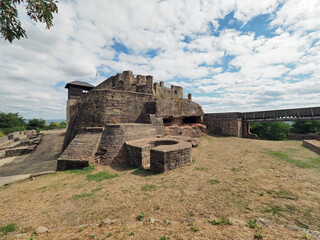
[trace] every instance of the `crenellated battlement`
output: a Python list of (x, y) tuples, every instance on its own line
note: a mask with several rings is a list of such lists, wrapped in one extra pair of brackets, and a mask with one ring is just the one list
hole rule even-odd
[(123, 73), (119, 73), (109, 78), (97, 86), (96, 89), (107, 89), (127, 91), (152, 94), (157, 98), (161, 98), (182, 99), (183, 97), (183, 87), (171, 85), (171, 88), (164, 87), (164, 82), (157, 83), (153, 83), (153, 76), (149, 75), (145, 76), (141, 75), (134, 76), (132, 71), (124, 71)]

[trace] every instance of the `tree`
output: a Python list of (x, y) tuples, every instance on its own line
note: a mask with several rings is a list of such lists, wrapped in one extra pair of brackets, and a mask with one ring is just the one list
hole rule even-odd
[(60, 128), (66, 128), (67, 126), (67, 125), (65, 121), (61, 121), (60, 124)]
[(301, 134), (314, 133), (318, 133), (320, 130), (320, 122), (319, 120), (315, 120), (313, 121), (296, 121), (293, 125), (292, 123), (292, 127), (291, 131), (292, 133)]
[(22, 131), (26, 129), (26, 126), (25, 119), (22, 117), (17, 113), (6, 113), (0, 112), (0, 129), (4, 134), (8, 134), (17, 131)]
[(28, 16), (33, 20), (37, 22), (44, 22), (49, 30), (53, 25), (52, 21), (53, 19), (53, 13), (58, 13), (58, 8), (56, 4), (58, 2), (54, 0), (0, 0), (0, 33), (2, 37), (3, 37), (11, 43), (15, 39), (20, 39), (21, 36), (27, 38), (26, 31), (21, 27), (21, 23), (18, 18), (17, 4), (22, 4), (20, 3), (26, 2), (25, 8), (26, 8)]
[(285, 140), (290, 129), (290, 125), (283, 122), (260, 122), (256, 123), (252, 123), (250, 127), (250, 132), (253, 133), (257, 134), (261, 139), (272, 140)]
[(46, 127), (46, 121), (42, 119), (32, 118), (34, 119), (29, 120), (29, 121), (27, 125), (27, 129), (31, 130), (35, 130), (39, 131), (45, 129)]

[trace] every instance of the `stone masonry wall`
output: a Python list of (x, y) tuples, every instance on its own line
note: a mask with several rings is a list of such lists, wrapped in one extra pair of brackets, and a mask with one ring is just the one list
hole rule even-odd
[(221, 120), (204, 118), (204, 124), (206, 125), (208, 133), (216, 135), (233, 136), (238, 137), (242, 137), (242, 120)]
[(128, 123), (143, 122), (145, 111), (145, 103), (153, 100), (153, 95), (149, 94), (132, 92), (127, 92), (115, 90), (91, 90), (88, 94), (84, 95), (81, 103), (75, 104), (69, 107), (69, 112), (70, 122), (68, 126), (63, 149), (65, 149), (79, 131), (81, 129), (87, 127), (101, 127), (108, 124), (123, 123)]
[(145, 138), (154, 137), (156, 136), (156, 130), (151, 124), (125, 123), (123, 124), (111, 124), (106, 126), (104, 131), (102, 135), (100, 145), (98, 149), (98, 153), (100, 156), (98, 162), (103, 165), (108, 165), (114, 163), (127, 163), (125, 143), (126, 141)]
[(187, 147), (174, 150), (170, 151), (160, 151), (156, 149), (151, 149), (150, 152), (150, 170), (154, 172), (159, 172), (159, 173), (168, 171), (177, 168), (190, 164), (192, 156), (191, 154), (192, 150), (191, 144), (187, 143), (188, 145)]
[(165, 118), (170, 117), (176, 117), (199, 116), (203, 116), (203, 111), (200, 105), (191, 101), (187, 99), (168, 100), (164, 99), (156, 99), (154, 104), (156, 109), (156, 116)]

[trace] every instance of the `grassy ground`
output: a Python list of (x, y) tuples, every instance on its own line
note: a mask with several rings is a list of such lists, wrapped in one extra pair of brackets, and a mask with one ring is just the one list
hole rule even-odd
[[(19, 182), (0, 189), (0, 227), (15, 223), (15, 230), (2, 234), (4, 239), (16, 239), (18, 234), (22, 234), (19, 239), (196, 239), (310, 239), (302, 233), (284, 228), (285, 224), (320, 231), (320, 167), (318, 155), (303, 147), (299, 141), (286, 141), (282, 142), (206, 136), (202, 138), (199, 146), (193, 150), (193, 161), (191, 165), (163, 174), (155, 174), (139, 169), (128, 169), (118, 170), (105, 166), (90, 167), (82, 171), (61, 172), (36, 178), (32, 181)], [(270, 226), (258, 228), (249, 219), (261, 218), (270, 220)], [(49, 233), (36, 235), (32, 233), (39, 225), (49, 228)], [(113, 224), (101, 224), (104, 218), (121, 221)], [(156, 219), (156, 223), (150, 224), (150, 218)]]

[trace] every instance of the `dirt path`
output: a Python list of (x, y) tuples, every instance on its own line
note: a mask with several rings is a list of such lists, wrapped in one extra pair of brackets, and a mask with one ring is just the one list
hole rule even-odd
[(0, 166), (0, 179), (3, 177), (31, 174), (48, 171), (52, 171), (56, 170), (57, 159), (61, 152), (65, 130), (53, 131), (48, 131), (43, 137), (41, 142), (38, 146), (35, 152), (26, 156), (26, 155), (9, 158), (1, 159)]

